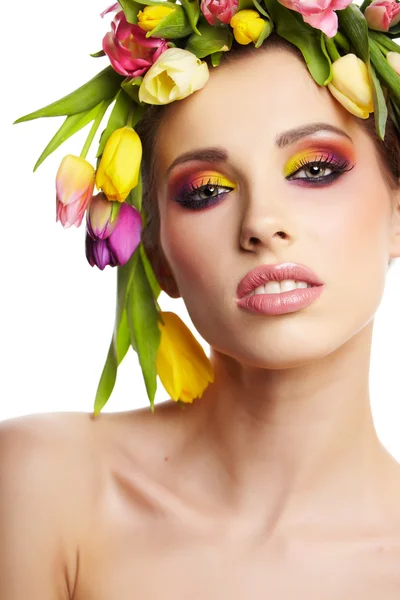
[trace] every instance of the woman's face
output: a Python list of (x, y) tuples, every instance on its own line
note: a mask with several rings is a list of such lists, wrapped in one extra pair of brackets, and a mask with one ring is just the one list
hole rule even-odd
[[(160, 218), (160, 240), (166, 258), (195, 327), (212, 347), (249, 365), (276, 368), (290, 366), (331, 352), (342, 345), (373, 319), (383, 293), (389, 257), (400, 255), (399, 233), (392, 218), (392, 197), (380, 168), (373, 142), (357, 121), (332, 98), (328, 90), (315, 84), (302, 61), (288, 51), (275, 49), (244, 57), (211, 71), (209, 81), (203, 89), (168, 107), (157, 137), (156, 177)], [(255, 266), (295, 261), (310, 267), (325, 284), (324, 292), (314, 303), (298, 311), (274, 316), (249, 312), (237, 306), (236, 292), (239, 281)], [(183, 154), (204, 152), (209, 147), (220, 152), (207, 155), (171, 165)], [(315, 124), (316, 133), (304, 135), (304, 128)]]

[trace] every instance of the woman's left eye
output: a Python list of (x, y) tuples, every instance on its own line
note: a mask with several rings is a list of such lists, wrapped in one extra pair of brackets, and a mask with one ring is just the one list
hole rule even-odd
[[(324, 183), (328, 183), (335, 180), (345, 172), (349, 171), (353, 168), (347, 160), (339, 161), (332, 159), (327, 160), (318, 160), (309, 162), (305, 162), (300, 166), (291, 174), (286, 177), (287, 180), (297, 180), (297, 179), (309, 182), (313, 184)], [(302, 177), (301, 173), (305, 173)]]

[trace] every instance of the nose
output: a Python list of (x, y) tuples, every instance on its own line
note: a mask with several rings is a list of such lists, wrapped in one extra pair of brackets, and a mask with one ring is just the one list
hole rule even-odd
[(287, 246), (292, 244), (294, 239), (294, 226), (292, 221), (292, 217), (285, 206), (281, 196), (275, 195), (271, 192), (265, 192), (265, 186), (263, 191), (256, 196), (247, 191), (248, 198), (244, 203), (244, 213), (242, 217), (240, 228), (240, 245), (243, 249), (252, 251), (266, 249), (273, 251), (278, 250), (283, 246)]

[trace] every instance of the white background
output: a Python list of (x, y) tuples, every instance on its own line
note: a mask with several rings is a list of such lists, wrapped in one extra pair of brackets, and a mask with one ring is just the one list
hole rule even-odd
[[(98, 382), (108, 350), (114, 322), (116, 270), (108, 266), (103, 272), (89, 266), (84, 253), (85, 226), (64, 230), (55, 220), (55, 199), (54, 178), (61, 160), (66, 153), (79, 154), (87, 134), (87, 128), (59, 148), (33, 175), (32, 168), (41, 152), (62, 122), (64, 118), (42, 119), (12, 126), (14, 120), (63, 96), (87, 81), (108, 64), (107, 58), (95, 59), (88, 55), (101, 49), (101, 39), (109, 27), (111, 16), (101, 19), (98, 14), (108, 5), (96, 0), (70, 0), (66, 3), (43, 0), (39, 3), (28, 0), (21, 0), (13, 8), (13, 15), (1, 35), (1, 176), (0, 180), (1, 210), (1, 350), (0, 420), (31, 413), (54, 411), (91, 411)], [(376, 316), (370, 376), (370, 384), (373, 413), (379, 436), (391, 453), (400, 461), (400, 384), (398, 375), (400, 370), (400, 265), (396, 263), (388, 275), (384, 298)], [(147, 405), (148, 401), (136, 353), (130, 350), (119, 369), (116, 386), (104, 412), (128, 410)], [(173, 300), (163, 293), (160, 298), (161, 309), (175, 311), (190, 325), (190, 320), (181, 299)], [(168, 396), (159, 382), (156, 401), (164, 401)], [(208, 354), (208, 345), (191, 328)], [(96, 146), (95, 142), (87, 159), (93, 160)]]

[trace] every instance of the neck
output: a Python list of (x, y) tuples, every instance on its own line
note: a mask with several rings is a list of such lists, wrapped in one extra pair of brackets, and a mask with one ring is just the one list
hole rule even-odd
[[(187, 446), (184, 451), (184, 458), (199, 464), (191, 465), (203, 488), (230, 508), (234, 514), (250, 515), (255, 520), (268, 519), (270, 523), (289, 522), (305, 511), (327, 525), (327, 518), (340, 512), (343, 525), (346, 519), (344, 507), (358, 506), (358, 515), (375, 509), (378, 480), (394, 468), (394, 461), (380, 443), (373, 424), (369, 393), (369, 371), (372, 322), (339, 349), (326, 356), (285, 368), (266, 369), (245, 364), (213, 350), (210, 355), (216, 377), (201, 399), (197, 399), (188, 411)], [(354, 520), (354, 512), (349, 509), (346, 517)]]

